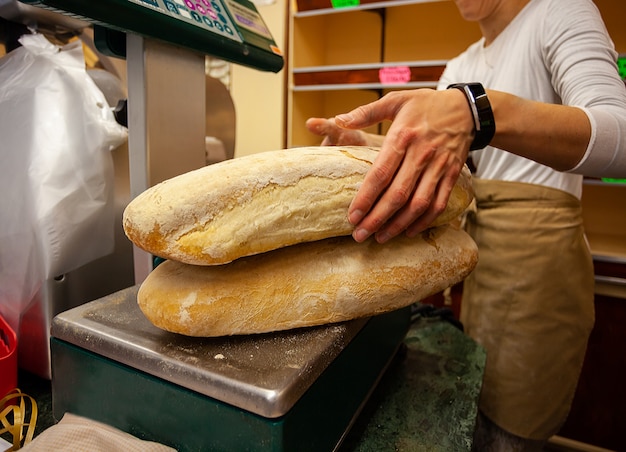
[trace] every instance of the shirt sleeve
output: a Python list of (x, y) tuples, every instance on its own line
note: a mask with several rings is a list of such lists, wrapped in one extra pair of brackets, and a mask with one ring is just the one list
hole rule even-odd
[[(550, 69), (553, 87), (561, 98), (563, 104), (581, 108), (588, 116), (591, 126), (591, 137), (584, 155), (577, 165), (568, 172), (596, 177), (626, 177), (626, 88), (618, 73), (616, 62), (617, 54), (597, 8), (592, 2), (581, 0), (567, 2), (568, 14), (557, 11), (548, 11), (545, 27), (544, 60)], [(562, 7), (563, 2), (551, 1), (550, 8)]]
[(591, 122), (592, 135), (585, 154), (576, 166), (572, 168), (569, 172), (595, 177), (609, 177), (622, 178), (626, 177), (626, 153), (624, 149), (624, 141), (626, 141), (626, 122), (623, 118), (623, 113), (616, 112), (606, 109), (594, 107), (594, 108), (583, 109)]

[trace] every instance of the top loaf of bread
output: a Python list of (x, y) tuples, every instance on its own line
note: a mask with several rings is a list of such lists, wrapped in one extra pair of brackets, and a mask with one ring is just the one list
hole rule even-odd
[[(217, 265), (230, 262), (241, 257), (262, 253), (294, 244), (351, 234), (353, 229), (347, 218), (349, 206), (378, 153), (377, 148), (332, 146), (328, 147), (308, 147), (264, 152), (222, 162), (180, 175), (152, 187), (135, 198), (125, 209), (123, 220), (124, 229), (129, 239), (139, 247), (157, 256), (193, 265)], [(465, 167), (451, 194), (447, 209), (435, 220), (434, 226), (450, 222), (463, 212), (473, 198), (470, 171)]]

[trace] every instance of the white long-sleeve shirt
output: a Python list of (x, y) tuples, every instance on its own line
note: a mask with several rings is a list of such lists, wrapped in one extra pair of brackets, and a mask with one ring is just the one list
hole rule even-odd
[(472, 157), (477, 169), (477, 176), (482, 178), (533, 183), (560, 189), (580, 197), (582, 190), (582, 175), (601, 177), (626, 177), (626, 89), (618, 74), (616, 62), (617, 54), (597, 8), (591, 0), (531, 0), (498, 37), (488, 46), (484, 47), (484, 38), (470, 46), (464, 53), (449, 61), (440, 81), (439, 88), (443, 89), (452, 82), (480, 82), (487, 88), (506, 92), (525, 98), (548, 103), (576, 106), (584, 110), (590, 119), (592, 134), (586, 153), (576, 167), (565, 173), (490, 146), (482, 150), (474, 151)]

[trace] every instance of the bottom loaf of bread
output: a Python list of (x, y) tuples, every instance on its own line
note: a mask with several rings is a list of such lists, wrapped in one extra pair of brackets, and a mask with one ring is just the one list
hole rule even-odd
[(333, 238), (291, 246), (266, 253), (239, 259), (226, 265), (205, 267), (166, 261), (157, 267), (142, 284), (138, 293), (138, 303), (145, 316), (157, 327), (184, 335), (206, 337), (262, 333), (338, 322), (375, 315), (404, 307), (442, 290), (464, 279), (475, 267), (477, 260), (477, 246), (466, 233), (450, 224), (428, 230), (414, 238), (399, 236), (383, 245), (371, 240), (358, 244), (350, 236)]

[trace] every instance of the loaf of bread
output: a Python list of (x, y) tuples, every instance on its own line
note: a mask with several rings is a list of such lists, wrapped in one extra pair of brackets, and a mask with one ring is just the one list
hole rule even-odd
[[(156, 185), (135, 198), (126, 208), (123, 220), (124, 230), (131, 241), (141, 248), (157, 256), (195, 265), (214, 265), (228, 263), (240, 257), (265, 252), (294, 244), (351, 234), (354, 228), (346, 219), (349, 206), (377, 154), (377, 149), (364, 147), (308, 147), (286, 150), (270, 151), (225, 161), (184, 174)], [(433, 226), (448, 223), (462, 213), (473, 198), (470, 172), (465, 168), (452, 192), (446, 211), (436, 220)]]
[(283, 248), (263, 254), (242, 258), (221, 266), (196, 266), (167, 260), (149, 274), (138, 291), (138, 303), (147, 318), (159, 328), (186, 335), (204, 337), (261, 333), (338, 322), (382, 313), (404, 307), (463, 280), (477, 263), (477, 248), (472, 239), (463, 231), (451, 225), (444, 225), (424, 232), (415, 238), (399, 236), (384, 244), (379, 244), (371, 239), (359, 244), (348, 235)]

